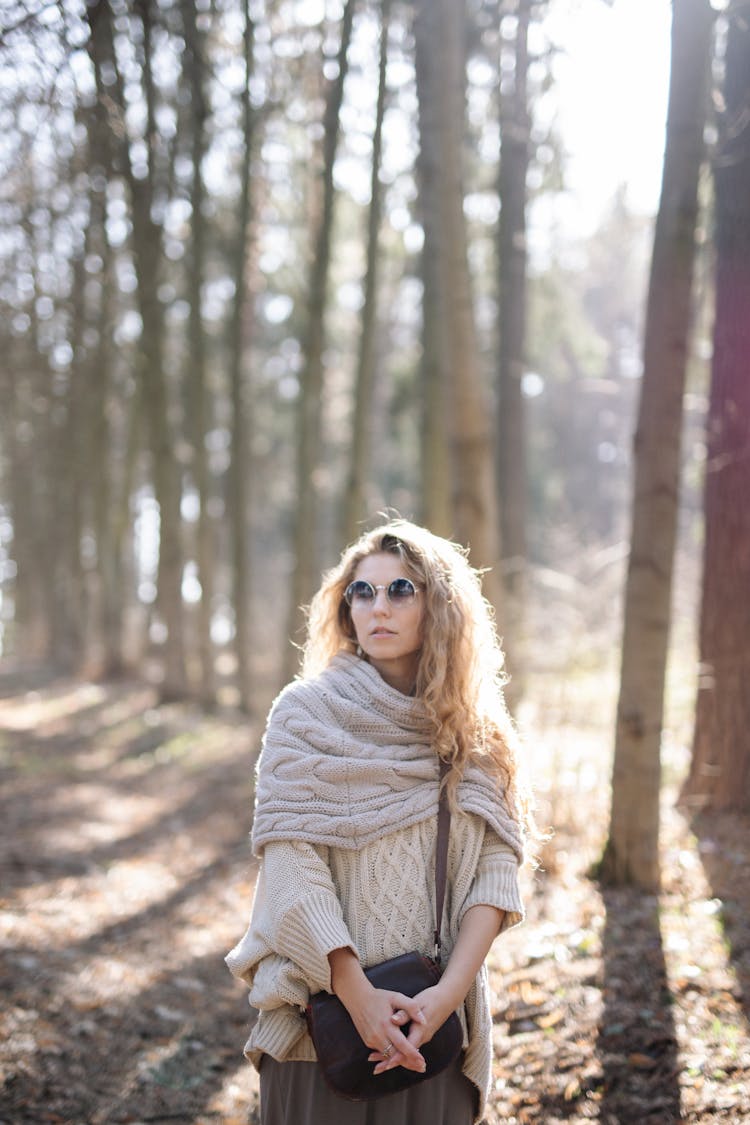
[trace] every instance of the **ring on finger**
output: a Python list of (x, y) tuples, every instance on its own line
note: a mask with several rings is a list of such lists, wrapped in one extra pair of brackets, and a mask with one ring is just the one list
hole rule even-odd
[(393, 1046), (389, 1041), (386, 1045), (382, 1052), (382, 1053), (387, 1059), (393, 1051)]

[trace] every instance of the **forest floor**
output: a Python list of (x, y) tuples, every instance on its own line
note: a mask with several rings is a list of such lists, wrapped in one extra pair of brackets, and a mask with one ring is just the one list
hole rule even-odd
[[(222, 959), (244, 930), (255, 876), (247, 839), (258, 725), (226, 712), (209, 717), (187, 705), (157, 705), (152, 689), (137, 683), (96, 685), (10, 668), (0, 675), (1, 901), (0, 1123), (103, 1125), (122, 1122), (251, 1123), (257, 1120), (257, 1079), (241, 1054), (248, 1018), (245, 988), (230, 978)], [(527, 875), (528, 920), (495, 943), (491, 953), (495, 1062), (487, 1125), (599, 1121), (607, 1123), (750, 1122), (750, 825), (735, 818), (687, 823), (669, 796), (665, 799), (662, 848), (663, 890), (657, 897), (601, 889), (587, 874), (606, 825), (603, 734), (577, 732), (568, 725), (548, 755), (543, 807), (556, 831), (543, 853), (544, 869)], [(538, 746), (556, 730), (555, 715), (548, 715)]]

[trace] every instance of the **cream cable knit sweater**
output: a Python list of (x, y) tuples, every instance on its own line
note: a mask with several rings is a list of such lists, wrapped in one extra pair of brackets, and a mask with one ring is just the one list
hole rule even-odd
[[(367, 772), (365, 815), (360, 819), (357, 801), (348, 800), (353, 790), (342, 778), (330, 786), (322, 779), (325, 802), (335, 805), (336, 788), (351, 824), (336, 846), (320, 841), (310, 829), (311, 807), (318, 827), (329, 835), (332, 820), (319, 820), (313, 802), (319, 779), (320, 751), (310, 747), (306, 783), (301, 786), (303, 733), (310, 726), (308, 710), (322, 707), (316, 700), (316, 685), (323, 683), (323, 697), (331, 691), (331, 681), (343, 678), (345, 690), (354, 688), (366, 699), (370, 713), (368, 739), (374, 726), (383, 729), (383, 697), (388, 709), (405, 707), (404, 715), (414, 715), (419, 706), (386, 686), (371, 666), (347, 655), (333, 672), (308, 683), (298, 683), (285, 690), (272, 711), (260, 763), (254, 843), (262, 858), (248, 931), (226, 958), (230, 971), (250, 986), (250, 1002), (259, 1012), (244, 1051), (257, 1066), (264, 1052), (280, 1060), (315, 1060), (315, 1052), (305, 1027), (304, 1008), (311, 992), (332, 989), (327, 954), (339, 947), (353, 948), (364, 967), (413, 949), (431, 954), (435, 912), (434, 861), (436, 839), (437, 777), (434, 752), (429, 759), (415, 739), (415, 723), (386, 723), (391, 736), (412, 749), (405, 755), (396, 748), (395, 787), (400, 803), (391, 802), (392, 789), (382, 768)], [(450, 957), (465, 911), (482, 902), (505, 910), (503, 929), (520, 921), (523, 911), (517, 883), (518, 858), (513, 824), (504, 809), (500, 818), (469, 810), (452, 815), (443, 932), (443, 961)], [(483, 967), (460, 1012), (465, 1036), (464, 1071), (479, 1091), (481, 1118), (491, 1076), (491, 1018), (487, 977)], [(351, 766), (367, 761), (334, 720), (327, 740)], [(295, 717), (295, 785), (288, 789), (276, 766), (289, 760), (284, 745)], [(415, 763), (431, 765), (432, 779), (416, 777), (401, 788), (399, 765), (405, 758), (412, 763), (406, 772), (414, 774)], [(373, 796), (385, 824), (378, 835), (370, 822)], [(423, 800), (424, 791), (431, 793), (418, 818), (413, 815), (414, 803)], [(404, 814), (402, 826), (392, 821), (399, 804)], [(475, 782), (483, 804), (487, 796), (480, 779)], [(277, 802), (285, 803), (283, 822)], [(387, 755), (378, 747), (377, 762)], [(319, 729), (312, 740), (321, 744)]]

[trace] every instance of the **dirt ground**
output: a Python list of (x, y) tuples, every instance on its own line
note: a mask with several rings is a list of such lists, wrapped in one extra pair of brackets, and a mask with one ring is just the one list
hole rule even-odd
[[(0, 909), (2, 1012), (0, 1016), (0, 1124), (62, 1122), (91, 1125), (125, 1122), (250, 1123), (257, 1121), (257, 1081), (241, 1053), (248, 1017), (245, 989), (228, 975), (222, 957), (244, 931), (255, 876), (247, 840), (258, 724), (231, 714), (207, 716), (186, 705), (158, 706), (152, 689), (136, 683), (97, 686), (18, 668), (0, 673)], [(527, 875), (528, 920), (496, 943), (491, 953), (495, 1062), (488, 1125), (598, 1121), (603, 1123), (750, 1122), (750, 826), (733, 818), (687, 824), (668, 795), (664, 807), (663, 891), (657, 898), (601, 889), (586, 874), (601, 839), (606, 792), (597, 775), (580, 767), (549, 790), (556, 835), (544, 852), (546, 870)]]

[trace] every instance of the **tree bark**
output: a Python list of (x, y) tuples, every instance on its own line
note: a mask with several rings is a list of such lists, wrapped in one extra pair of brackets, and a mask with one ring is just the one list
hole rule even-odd
[(206, 243), (206, 224), (203, 212), (205, 196), (202, 166), (207, 144), (206, 125), (208, 110), (205, 93), (204, 37), (199, 28), (194, 0), (184, 4), (184, 11), (191, 106), (192, 141), (191, 240), (189, 279), (189, 351), (187, 389), (192, 478), (199, 500), (196, 545), (197, 573), (201, 591), (197, 615), (197, 692), (205, 707), (215, 705), (216, 693), (213, 646), (211, 636), (212, 606), (215, 584), (214, 563), (215, 557), (214, 538), (210, 508), (211, 484), (205, 438), (210, 425), (210, 397), (206, 384), (205, 334), (202, 313), (202, 287), (205, 275)]
[[(54, 452), (56, 444), (50, 391), (52, 372), (43, 346), (36, 299), (28, 305), (30, 325), (28, 335), (31, 343), (28, 377), (21, 385), (29, 438), (24, 444), (30, 513), (29, 524), (29, 552), (27, 562), (34, 577), (33, 608), (35, 647), (40, 658), (53, 661), (59, 658), (61, 648), (62, 606), (67, 600), (67, 590), (59, 585), (60, 575), (55, 552), (48, 549), (47, 542), (48, 529), (58, 517), (56, 509), (59, 498), (59, 483), (55, 478)], [(32, 261), (30, 271), (33, 281), (32, 291), (35, 297), (42, 293), (37, 265), (42, 252), (48, 248), (38, 245), (39, 236), (26, 216), (23, 223), (27, 235)]]
[(722, 114), (714, 168), (716, 207), (716, 306), (711, 388), (707, 426), (707, 456), (705, 486), (705, 540), (699, 644), (700, 663), (692, 762), (682, 796), (697, 808), (750, 811), (750, 447), (750, 117), (750, 12), (740, 4), (729, 7)]
[(499, 304), (497, 463), (502, 555), (503, 601), (503, 634), (514, 696), (520, 696), (524, 662), (523, 631), (527, 555), (526, 536), (526, 424), (522, 387), (526, 317), (526, 185), (530, 154), (530, 124), (528, 104), (528, 37), (532, 0), (518, 0), (514, 14), (516, 23), (512, 88), (500, 95), (501, 148), (499, 178), (500, 215), (498, 228)]
[[(449, 379), (446, 276), (443, 265), (445, 255), (443, 227), (440, 206), (441, 145), (440, 138), (442, 107), (437, 95), (439, 76), (433, 60), (429, 38), (433, 28), (429, 25), (416, 36), (415, 51), (420, 142), (417, 163), (419, 186), (419, 206), (424, 236), (421, 258), (421, 269), (423, 288), (422, 315), (422, 356), (420, 372), (422, 406), (421, 463), (421, 521), (437, 534), (450, 538), (454, 530), (452, 495), (452, 469), (449, 439), (448, 389)], [(417, 13), (417, 23), (427, 17)]]
[[(67, 385), (62, 403), (53, 396), (51, 403), (51, 434), (53, 441), (50, 484), (58, 530), (56, 549), (54, 553), (55, 627), (53, 635), (53, 656), (58, 666), (72, 672), (81, 669), (88, 630), (90, 605), (81, 552), (84, 523), (84, 509), (90, 490), (86, 469), (90, 463), (91, 440), (85, 417), (86, 363), (83, 343), (86, 324), (85, 282), (85, 261), (91, 246), (91, 229), (89, 224), (74, 251), (72, 266), (71, 316), (70, 339), (72, 358), (67, 375)], [(55, 415), (64, 409), (64, 420), (56, 421)]]
[(470, 548), (473, 566), (489, 569), (484, 578), (485, 594), (497, 610), (501, 602), (501, 581), (498, 568), (500, 539), (489, 398), (480, 367), (468, 263), (466, 227), (463, 208), (462, 155), (465, 111), (465, 4), (459, 0), (418, 0), (416, 5), (415, 34), (418, 97), (420, 104), (420, 144), (425, 153), (423, 168), (428, 177), (437, 169), (436, 184), (422, 177), (422, 187), (436, 191), (425, 233), (426, 241), (440, 232), (436, 250), (438, 279), (436, 301), (445, 325), (446, 355), (449, 375), (446, 400), (450, 422), (449, 434), (453, 533)]
[(645, 329), (644, 366), (634, 451), (634, 487), (631, 540), (625, 597), (621, 675), (616, 727), (609, 835), (601, 863), (603, 881), (655, 890), (659, 882), (660, 745), (669, 632), (673, 560), (677, 521), (682, 406), (689, 339), (699, 173), (704, 156), (703, 130), (706, 113), (712, 18), (709, 0), (686, 0), (673, 6), (672, 60), (663, 179), (654, 240)]
[(377, 298), (379, 251), (378, 240), (382, 214), (382, 186), (380, 180), (380, 171), (382, 147), (382, 132), (386, 98), (386, 75), (389, 24), (391, 0), (382, 0), (378, 91), (372, 155), (365, 284), (358, 363), (354, 397), (354, 415), (351, 445), (349, 474), (344, 505), (345, 513), (342, 538), (346, 544), (353, 541), (360, 527), (360, 522), (369, 514), (367, 504), (372, 444), (373, 395), (375, 370), (375, 340), (377, 317)]
[[(303, 348), (304, 360), (298, 404), (296, 485), (297, 499), (293, 543), (293, 566), (288, 634), (293, 645), (301, 640), (304, 623), (302, 607), (310, 600), (317, 582), (318, 477), (321, 459), (321, 405), (324, 388), (323, 358), (325, 319), (333, 227), (334, 189), (333, 173), (340, 129), (340, 114), (348, 65), (348, 51), (352, 30), (355, 0), (346, 0), (342, 19), (337, 75), (330, 84), (325, 106), (321, 203), (315, 235), (309, 285), (307, 324)], [(287, 646), (283, 678), (288, 679), (295, 673), (298, 662), (296, 648)]]
[(242, 97), (243, 150), (240, 180), (241, 184), (234, 255), (231, 267), (235, 290), (230, 329), (229, 373), (232, 410), (231, 433), (231, 456), (228, 481), (229, 516), (231, 528), (231, 583), (235, 625), (235, 647), (240, 707), (248, 713), (251, 709), (251, 682), (250, 651), (251, 637), (249, 591), (250, 568), (249, 559), (248, 485), (251, 478), (248, 431), (249, 422), (244, 360), (245, 346), (245, 321), (249, 312), (247, 268), (252, 212), (251, 179), (251, 160), (254, 140), (255, 118), (250, 99), (249, 84), (253, 69), (255, 27), (250, 15), (249, 0), (244, 0), (244, 53), (245, 75)]

